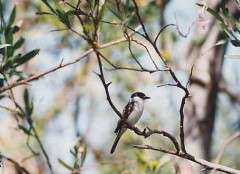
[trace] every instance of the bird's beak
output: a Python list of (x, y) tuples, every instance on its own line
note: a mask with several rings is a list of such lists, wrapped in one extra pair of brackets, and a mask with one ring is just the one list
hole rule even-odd
[(151, 97), (145, 96), (144, 99), (151, 99)]

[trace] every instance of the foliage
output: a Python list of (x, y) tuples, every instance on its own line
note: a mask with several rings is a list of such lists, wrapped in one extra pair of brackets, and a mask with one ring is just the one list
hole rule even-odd
[(24, 38), (20, 36), (15, 42), (16, 35), (17, 37), (19, 30), (20, 32), (20, 26), (19, 24), (15, 24), (15, 20), (17, 15), (17, 9), (16, 5), (15, 5), (10, 14), (7, 21), (6, 19), (7, 17), (3, 14), (5, 14), (4, 1), (0, 0), (0, 12), (1, 10), (0, 16), (1, 20), (0, 33), (0, 87), (3, 86), (3, 82), (5, 81), (7, 82), (9, 78), (15, 76), (17, 77), (17, 81), (23, 79), (24, 77), (24, 73), (16, 69), (19, 67), (19, 66), (25, 64), (39, 53), (39, 49), (36, 49), (29, 52), (23, 55), (20, 52), (25, 40)]
[[(129, 68), (124, 70), (133, 70), (119, 73), (106, 73), (106, 78), (108, 82), (111, 77), (114, 84), (117, 81), (116, 90), (120, 89), (118, 100), (121, 103), (120, 99), (127, 100), (124, 91), (128, 90), (132, 91), (136, 90), (138, 84), (144, 84), (144, 89), (146, 80), (153, 81), (149, 76), (134, 76), (139, 72), (148, 72), (150, 75), (161, 70), (156, 67), (156, 72), (142, 67), (141, 63), (149, 67), (149, 59), (144, 59), (140, 58), (146, 56), (141, 52), (148, 52), (148, 49), (144, 45), (154, 37), (156, 38), (152, 44), (158, 51), (158, 36), (151, 30), (147, 36), (145, 29), (139, 30), (137, 36), (131, 37), (130, 34), (138, 24), (142, 26), (134, 4), (135, 1), (129, 0), (116, 1), (108, 0), (104, 1), (98, 0), (86, 0), (80, 1), (70, 0), (66, 1), (50, 0), (42, 0), (40, 6), (34, 5), (38, 9), (37, 18), (44, 24), (52, 25), (55, 27), (53, 31), (68, 32), (67, 37), (74, 35), (74, 39), (81, 39), (83, 44), (77, 44), (81, 51), (87, 48), (92, 48), (97, 55), (96, 59), (91, 59), (91, 55), (80, 63), (80, 73), (70, 74), (71, 79), (67, 83), (63, 85), (63, 92), (59, 94), (60, 97), (49, 106), (54, 115), (58, 115), (70, 105), (72, 106), (72, 101), (68, 102), (70, 97), (76, 106), (74, 117), (78, 117), (79, 107), (83, 105), (78, 103), (79, 98), (86, 95), (87, 91), (84, 87), (85, 83), (91, 82), (90, 86), (95, 86), (95, 83), (86, 74), (95, 70), (98, 65), (104, 81), (103, 71), (110, 72), (116, 70), (121, 70), (121, 66)], [(119, 153), (124, 163), (112, 161), (105, 162), (106, 157), (111, 160), (115, 156), (106, 155), (106, 146), (102, 149), (91, 145), (83, 139), (85, 135), (83, 135), (73, 148), (69, 151), (73, 162), (65, 162), (68, 160), (58, 156), (58, 163), (63, 167), (69, 170), (73, 173), (82, 173), (81, 169), (86, 162), (87, 151), (91, 150), (100, 169), (106, 173), (121, 173), (119, 172), (146, 174), (172, 173), (174, 169), (174, 159), (162, 155), (162, 153), (148, 154), (140, 150), (135, 154), (132, 149), (126, 152), (126, 148)], [(24, 65), (35, 56), (39, 53), (39, 49), (33, 50), (23, 55), (20, 54), (22, 48), (25, 40), (22, 36), (15, 40), (19, 33), (20, 29), (20, 25), (15, 24), (15, 19), (17, 15), (17, 9), (15, 5), (8, 19), (2, 15), (7, 13), (2, 10), (1, 18), (3, 22), (1, 24), (0, 61), (0, 81), (7, 83), (10, 78), (17, 75), (17, 81), (24, 79), (24, 72), (16, 69), (20, 66)], [(42, 143), (35, 127), (39, 127), (39, 123), (34, 116), (34, 109), (38, 107), (33, 105), (33, 100), (28, 89), (25, 89), (22, 96), (23, 100), (23, 107), (10, 97), (16, 109), (3, 108), (11, 112), (23, 122), (18, 122), (18, 128), (28, 137), (27, 146), (34, 156), (40, 155), (29, 142), (30, 138), (36, 140), (51, 172), (53, 172), (49, 157)], [(224, 0), (218, 10), (208, 9), (220, 22), (225, 34), (234, 45), (239, 46), (239, 41), (233, 31), (228, 25), (229, 21), (237, 28), (238, 22), (228, 11), (225, 7), (225, 2)], [(149, 2), (149, 7), (145, 8), (139, 8), (145, 19), (155, 19), (159, 9), (154, 1)], [(171, 44), (176, 41), (171, 32), (170, 40), (166, 38), (161, 41), (161, 53), (167, 61), (171, 61), (171, 55), (164, 44)], [(118, 45), (117, 49), (110, 48), (103, 50), (101, 49), (102, 43), (106, 43), (122, 36), (126, 39), (124, 44)], [(93, 93), (90, 102), (92, 110), (99, 110), (96, 114), (100, 116), (100, 110), (105, 109), (102, 105), (102, 99), (99, 107), (94, 103), (97, 97)], [(174, 147), (171, 142), (167, 145), (161, 141), (160, 147), (166, 145), (169, 152)], [(131, 147), (135, 142), (133, 137), (129, 138), (130, 143), (127, 144), (127, 148)], [(176, 80), (176, 84), (169, 84), (178, 87), (181, 83), (171, 70)], [(159, 126), (158, 118), (154, 116), (154, 126)], [(151, 140), (149, 144), (159, 143), (159, 139)], [(52, 72), (61, 68), (65, 61), (63, 61)], [(161, 75), (153, 84), (161, 82), (162, 74)], [(150, 116), (155, 115), (161, 115), (151, 110)], [(133, 164), (133, 170), (129, 169), (129, 164)], [(74, 124), (77, 124), (77, 118), (74, 118)], [(133, 40), (140, 37), (144, 40)], [(139, 144), (144, 142), (142, 140), (136, 143)], [(101, 167), (107, 164), (108, 168)], [(107, 88), (111, 83), (106, 83)], [(145, 25), (147, 29), (152, 27)], [(90, 111), (87, 115), (93, 115)], [(48, 111), (47, 116), (52, 115)], [(161, 59), (158, 63), (162, 65)], [(96, 73), (100, 78), (101, 74)], [(1, 95), (0, 99), (6, 96)], [(183, 85), (182, 89), (187, 89)], [(138, 1), (139, 4), (144, 2)], [(144, 126), (148, 125), (149, 123), (144, 124)], [(69, 128), (63, 127), (64, 130)], [(3, 4), (1, 0), (1, 8)], [(101, 64), (103, 59), (103, 67)], [(62, 102), (60, 106), (59, 101)], [(135, 48), (136, 44), (138, 49)]]
[[(240, 34), (240, 22), (237, 15), (234, 16), (229, 10), (227, 4), (227, 0), (221, 0), (221, 2), (218, 8), (219, 9), (214, 9), (199, 3), (197, 4), (200, 6), (207, 9), (208, 12), (218, 20), (223, 31), (223, 32), (228, 39), (232, 44), (233, 45), (237, 47), (240, 47), (240, 41), (237, 35)], [(239, 5), (238, 1), (236, 1), (236, 6), (237, 4)]]

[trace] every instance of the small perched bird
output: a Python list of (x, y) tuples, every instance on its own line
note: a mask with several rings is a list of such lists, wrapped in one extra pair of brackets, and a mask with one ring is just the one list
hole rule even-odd
[[(144, 108), (144, 104), (146, 99), (150, 99), (150, 97), (146, 96), (144, 93), (140, 92), (136, 92), (131, 95), (130, 100), (126, 106), (125, 107), (122, 114), (123, 116), (130, 125), (133, 126), (136, 124), (142, 115)], [(124, 121), (120, 119), (114, 132), (115, 134), (116, 132), (117, 136), (115, 140), (111, 149), (110, 153), (113, 153), (120, 139), (123, 134), (127, 129), (124, 124)]]

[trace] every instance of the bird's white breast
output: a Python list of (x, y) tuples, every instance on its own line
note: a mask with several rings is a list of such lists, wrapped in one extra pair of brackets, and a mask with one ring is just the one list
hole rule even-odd
[(144, 106), (144, 101), (142, 99), (138, 98), (134, 98), (134, 107), (132, 112), (129, 116), (127, 120), (132, 126), (136, 124), (140, 118), (143, 112)]

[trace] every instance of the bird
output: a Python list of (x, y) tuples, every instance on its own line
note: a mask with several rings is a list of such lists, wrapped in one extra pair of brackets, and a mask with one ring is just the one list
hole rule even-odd
[[(132, 126), (134, 126), (138, 121), (142, 115), (144, 108), (145, 99), (146, 100), (151, 98), (147, 96), (144, 93), (140, 92), (136, 92), (132, 94), (128, 103), (125, 107), (122, 113), (123, 118)], [(118, 143), (121, 137), (125, 132), (127, 129), (122, 119), (120, 119), (114, 132), (117, 135), (115, 140), (112, 146), (110, 153), (112, 154), (115, 150)]]

